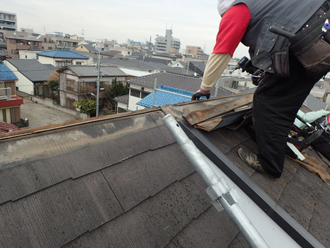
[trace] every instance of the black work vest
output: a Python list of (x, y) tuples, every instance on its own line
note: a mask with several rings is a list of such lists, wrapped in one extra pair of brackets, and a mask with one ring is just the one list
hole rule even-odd
[(232, 4), (245, 3), (248, 7), (251, 14), (251, 19), (245, 34), (241, 42), (250, 48), (249, 53), (254, 66), (269, 72), (273, 72), (271, 57), (271, 53), (273, 52), (282, 50), (286, 48), (288, 44), (288, 40), (285, 38), (272, 33), (269, 31), (269, 27), (273, 25), (284, 29), (295, 34), (302, 26), (321, 6), (324, 2), (324, 0), (237, 0)]

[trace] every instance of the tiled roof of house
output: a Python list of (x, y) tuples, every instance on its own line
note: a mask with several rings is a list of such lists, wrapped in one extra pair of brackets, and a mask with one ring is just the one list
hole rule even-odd
[(54, 66), (48, 64), (46, 65), (41, 63), (37, 60), (33, 59), (7, 59), (7, 61), (11, 64), (21, 73), (31, 81), (34, 82), (46, 82), (50, 76), (55, 70)]
[(88, 57), (94, 59), (98, 59), (98, 54), (88, 52), (84, 51), (81, 51), (75, 50), (75, 53), (77, 53), (83, 56)]
[(0, 61), (0, 81), (7, 81), (18, 80), (18, 79), (14, 73), (3, 63), (5, 62)]
[(84, 46), (90, 53), (98, 53), (100, 52), (91, 45), (83, 44), (80, 46)]
[(88, 59), (88, 57), (81, 55), (73, 51), (69, 50), (51, 50), (53, 51), (48, 51), (37, 53), (38, 56), (42, 56), (54, 58), (60, 58), (77, 59)]
[(0, 133), (5, 133), (15, 131), (17, 131), (21, 129), (16, 126), (12, 124), (4, 122), (0, 122)]
[[(152, 65), (142, 61), (134, 60), (130, 59), (126, 60), (122, 59), (106, 58), (102, 59), (101, 58), (101, 63), (104, 64), (110, 65), (114, 65), (119, 67), (123, 67), (129, 69), (134, 69), (148, 71), (152, 71), (158, 68), (158, 66)], [(160, 66), (164, 66), (163, 64)]]
[(205, 70), (206, 65), (202, 62), (196, 61), (190, 61), (189, 66), (190, 69), (195, 72), (199, 74), (199, 75), (203, 75)]
[(306, 99), (305, 98), (304, 105), (311, 111), (317, 111), (322, 109), (326, 109), (327, 105), (327, 104), (314, 96), (310, 94), (309, 94)]
[(129, 100), (129, 95), (127, 94), (128, 95), (119, 96), (114, 98), (114, 99), (116, 102), (120, 102), (123, 103), (128, 104)]
[[(145, 97), (136, 104), (138, 105), (150, 108), (153, 107), (153, 101), (155, 100), (154, 104), (154, 106), (161, 106), (169, 104), (175, 104), (177, 103), (190, 101), (194, 93), (189, 91), (182, 90), (162, 85), (156, 91), (155, 99), (154, 98), (155, 91), (154, 91)], [(204, 100), (205, 97), (200, 98)], [(171, 94), (174, 93), (176, 94)]]
[(111, 56), (115, 56), (122, 53), (120, 52), (122, 51), (113, 50), (109, 50), (111, 51), (102, 51), (101, 54), (104, 55)]
[[(101, 59), (101, 63), (104, 64), (113, 65), (124, 68), (137, 70), (154, 72), (152, 71), (166, 71), (181, 74), (186, 74), (186, 69), (184, 69), (176, 67), (172, 67), (168, 66), (162, 62), (162, 63), (147, 60), (147, 61), (133, 59), (123, 60), (125, 59), (103, 58), (105, 59)], [(195, 73), (189, 69), (188, 74), (188, 75), (192, 75)]]
[[(97, 75), (97, 71), (95, 67), (96, 66), (80, 65), (71, 65), (61, 69), (63, 70), (66, 68), (68, 68), (74, 72), (77, 76), (82, 77), (96, 77)], [(126, 73), (125, 73), (118, 68), (114, 66), (102, 66), (101, 69), (101, 76), (108, 76), (113, 77), (115, 76), (122, 77), (126, 76)]]
[[(224, 210), (217, 213), (205, 192), (207, 186), (199, 175), (188, 161), (161, 119), (170, 112), (185, 126), (181, 116), (185, 112), (208, 107), (221, 101), (237, 97), (233, 95), (205, 100), (188, 102), (145, 110), (97, 118), (34, 129), (21, 130), (10, 135), (6, 134), (0, 135), (0, 217), (0, 247), (114, 247), (118, 248), (137, 247), (165, 247), (170, 248), (189, 247), (250, 247)], [(191, 139), (207, 157), (230, 176), (243, 190), (247, 191), (254, 202), (291, 237), (303, 247), (330, 247), (329, 233), (330, 203), (330, 187), (319, 178), (290, 159), (285, 159), (285, 170), (281, 179), (274, 182), (264, 177), (245, 165), (238, 157), (237, 148), (243, 147), (256, 151), (257, 145), (246, 130), (242, 128), (235, 131), (222, 128), (209, 133), (192, 128), (186, 130)], [(309, 148), (308, 153), (321, 161), (323, 167), (329, 172), (329, 161), (317, 154), (315, 150)]]
[(38, 42), (42, 42), (42, 40), (38, 39), (35, 37), (6, 37), (6, 39), (22, 40), (29, 41)]
[[(157, 73), (128, 80), (128, 83), (137, 85), (150, 88), (154, 88), (154, 83), (157, 78), (157, 84), (158, 86), (162, 85), (174, 88), (192, 92), (196, 92), (200, 87), (202, 80), (201, 78), (193, 77), (181, 74), (178, 74), (162, 72), (161, 73)], [(218, 91), (218, 96), (223, 95), (233, 94), (233, 93), (221, 87), (220, 87)], [(211, 90), (211, 95), (215, 95), (215, 89), (214, 86)]]

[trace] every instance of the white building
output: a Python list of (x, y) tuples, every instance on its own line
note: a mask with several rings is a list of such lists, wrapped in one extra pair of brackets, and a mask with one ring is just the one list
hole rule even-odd
[(38, 61), (43, 64), (50, 64), (57, 68), (60, 68), (69, 65), (87, 65), (87, 61), (90, 59), (88, 57), (81, 55), (70, 50), (52, 50), (54, 51), (49, 51), (37, 53), (38, 57)]
[(175, 38), (173, 38), (171, 29), (167, 29), (166, 32), (165, 37), (161, 36), (158, 36), (155, 40), (155, 52), (167, 52), (165, 53), (174, 52), (179, 52), (179, 51), (181, 44), (179, 39)]
[(7, 30), (16, 31), (17, 27), (17, 18), (15, 13), (6, 12), (2, 11), (0, 11), (0, 30)]

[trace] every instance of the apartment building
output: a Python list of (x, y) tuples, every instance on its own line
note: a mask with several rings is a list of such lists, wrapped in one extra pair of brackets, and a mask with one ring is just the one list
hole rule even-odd
[(165, 34), (165, 38), (164, 36), (158, 36), (155, 40), (155, 52), (164, 52), (168, 53), (173, 52), (179, 52), (181, 44), (179, 39), (173, 37), (172, 35), (172, 31), (171, 29), (167, 29)]
[(65, 36), (57, 34), (53, 35), (48, 34), (49, 40), (50, 43), (54, 43), (55, 45), (55, 49), (58, 50), (73, 50), (77, 48), (80, 41), (81, 40), (71, 38), (69, 35), (65, 35)]
[(186, 46), (186, 54), (191, 55), (197, 57), (202, 57), (204, 54), (203, 49), (202, 51), (201, 47), (195, 46)]
[(37, 51), (41, 51), (42, 49), (42, 41), (33, 37), (6, 37), (7, 50), (8, 56), (9, 56), (13, 59), (19, 59), (19, 51), (22, 50)]
[(9, 30), (16, 31), (17, 27), (17, 17), (15, 13), (6, 12), (2, 11), (0, 11), (0, 30)]

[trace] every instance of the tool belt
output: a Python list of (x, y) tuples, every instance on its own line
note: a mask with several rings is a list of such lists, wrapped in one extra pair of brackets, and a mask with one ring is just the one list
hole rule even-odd
[(310, 19), (296, 35), (289, 39), (290, 45), (290, 50), (293, 55), (297, 58), (306, 70), (311, 77), (319, 77), (325, 74), (330, 71), (330, 30), (324, 33), (322, 32), (322, 28), (327, 19), (330, 20), (330, 11), (324, 12), (324, 10), (320, 9), (323, 13), (320, 17), (318, 10)]

